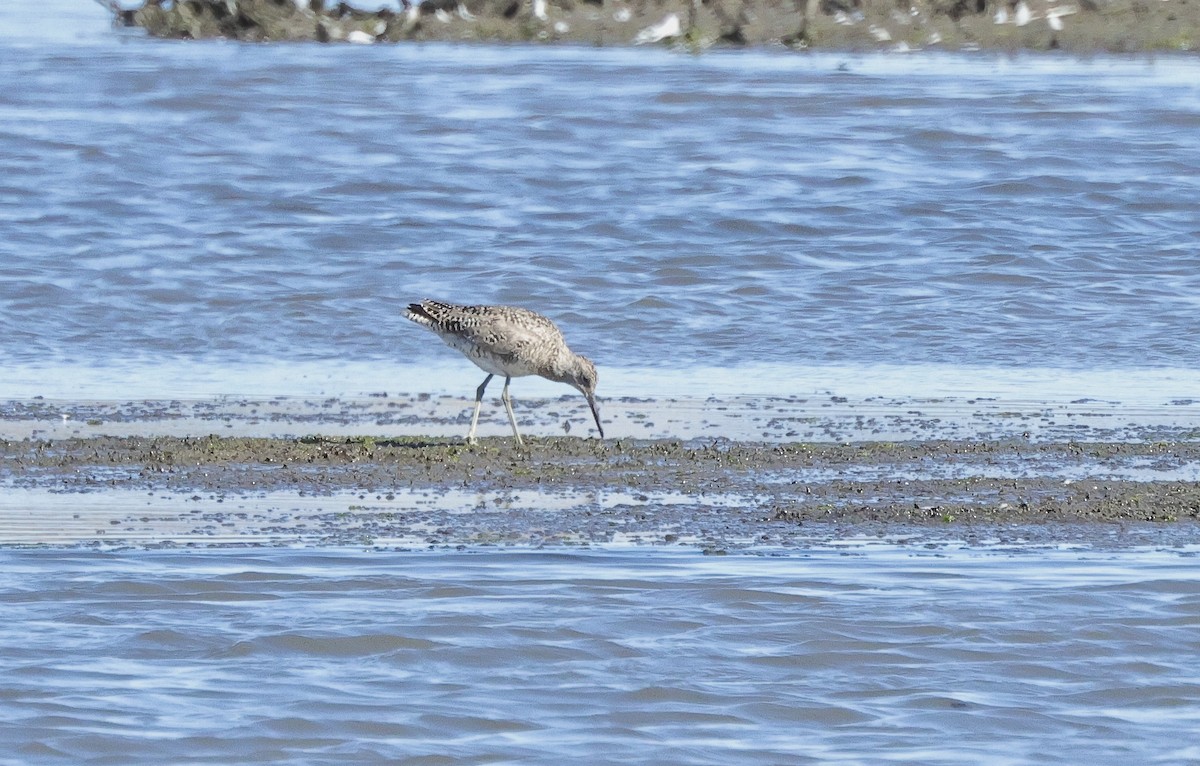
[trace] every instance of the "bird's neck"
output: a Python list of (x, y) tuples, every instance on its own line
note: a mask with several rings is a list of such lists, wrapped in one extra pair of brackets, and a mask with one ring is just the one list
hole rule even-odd
[(552, 381), (574, 385), (577, 378), (580, 365), (576, 355), (568, 351), (562, 351), (550, 363), (542, 376)]

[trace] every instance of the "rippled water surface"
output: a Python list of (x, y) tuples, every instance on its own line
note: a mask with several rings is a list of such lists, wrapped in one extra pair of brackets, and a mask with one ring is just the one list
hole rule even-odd
[(974, 552), (915, 553), (897, 548), (850, 548), (773, 557), (705, 557), (692, 553), (511, 553), (438, 555), (377, 552), (0, 553), (0, 715), (4, 763), (567, 763), (1081, 763), (1182, 763), (1200, 760), (1200, 674), (1195, 665), (1200, 588), (1194, 557), (1178, 553)]
[[(661, 51), (437, 46), (345, 47), (154, 42), (109, 31), (97, 4), (51, 0), (61, 24), (46, 26), (25, 2), (0, 9), (0, 397), (131, 397), (468, 390), (477, 380), (466, 363), (400, 317), (403, 302), (424, 296), (531, 305), (560, 320), (573, 344), (600, 364), (603, 395), (854, 393), (863, 397), (960, 391), (1030, 400), (1100, 396), (1120, 418), (1134, 395), (1141, 418), (1184, 426), (1194, 408), (1200, 285), (1200, 68), (1194, 58), (877, 57), (751, 52), (682, 56)], [(933, 549), (833, 541), (830, 547), (718, 558), (656, 546), (588, 552), (389, 551), (0, 549), (0, 763), (672, 763), (1173, 764), (1200, 761), (1200, 585), (1192, 551)], [(93, 523), (99, 511), (146, 503), (99, 491), (60, 499), (55, 518), (21, 517), (34, 543)]]
[[(164, 396), (203, 384), (216, 391), (245, 388), (244, 366), (310, 364), (342, 392), (389, 386), (424, 363), (458, 362), (400, 316), (404, 301), (423, 296), (532, 305), (560, 320), (570, 339), (631, 393), (661, 393), (665, 385), (637, 371), (782, 368), (776, 387), (787, 388), (788, 372), (816, 365), (1098, 370), (1145, 368), (1195, 370), (1200, 286), (1200, 68), (1194, 58), (1106, 59), (801, 55), (767, 52), (681, 56), (661, 51), (421, 45), (376, 47), (156, 42), (107, 32), (100, 23), (83, 40), (25, 42), (8, 23), (0, 52), (0, 130), (0, 357), (36, 382), (39, 369), (117, 369), (93, 396), (155, 370)], [(340, 371), (357, 362), (372, 370), (369, 379)]]

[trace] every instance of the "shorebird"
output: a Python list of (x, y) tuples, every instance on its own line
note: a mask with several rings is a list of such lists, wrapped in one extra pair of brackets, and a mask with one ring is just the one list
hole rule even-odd
[(574, 387), (585, 396), (595, 420), (600, 437), (604, 436), (595, 396), (598, 374), (595, 366), (588, 358), (571, 352), (559, 328), (548, 318), (525, 308), (506, 306), (475, 306), (451, 304), (433, 300), (424, 300), (408, 305), (405, 317), (437, 334), (449, 346), (459, 351), (488, 374), (476, 391), (475, 405), (467, 441), (473, 445), (484, 392), (494, 375), (505, 375), (504, 389), (501, 396), (518, 445), (523, 446), (509, 395), (509, 385), (512, 377), (535, 375)]

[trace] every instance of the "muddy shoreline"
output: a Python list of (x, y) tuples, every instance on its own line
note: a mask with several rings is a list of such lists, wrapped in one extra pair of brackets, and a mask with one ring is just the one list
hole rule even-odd
[(528, 491), (584, 494), (617, 490), (635, 495), (668, 491), (703, 503), (704, 497), (744, 498), (764, 520), (937, 523), (976, 521), (1025, 523), (1056, 521), (1200, 521), (1200, 483), (1152, 478), (1200, 464), (1200, 443), (1078, 443), (1036, 444), (1014, 441), (829, 444), (597, 440), (565, 437), (539, 438), (521, 450), (505, 438), (489, 438), (472, 447), (453, 439), (349, 437), (255, 438), (207, 436), (203, 437), (102, 437), (53, 441), (0, 442), (0, 478), (8, 487), (73, 492), (124, 490), (239, 494), (285, 490), (312, 495), (344, 493), (384, 494), (398, 490), (453, 488), (495, 493)]
[(1200, 544), (1200, 405), (1189, 400), (1138, 409), (1099, 401), (1021, 403), (990, 400), (851, 400), (836, 396), (710, 400), (611, 400), (602, 404), (609, 440), (587, 436), (589, 415), (577, 397), (520, 402), (527, 448), (515, 447), (499, 408), (485, 408), (478, 446), (461, 442), (471, 404), (464, 398), (380, 394), (365, 398), (111, 402), (59, 402), (40, 399), (0, 402), (0, 545), (198, 546), (217, 545), (380, 545), (403, 548), (504, 546), (681, 545), (715, 551), (839, 544), (846, 539), (900, 539), (937, 546), (955, 540), (1104, 546)]
[(327, 43), (474, 42), (578, 44), (596, 46), (654, 45), (698, 51), (714, 47), (778, 46), (791, 48), (853, 51), (972, 50), (1064, 50), (1078, 53), (1195, 51), (1200, 45), (1200, 1), (1186, 0), (918, 0), (901, 5), (877, 0), (534, 0), (429, 0), (373, 10), (319, 0), (145, 0), (141, 6), (125, 9), (112, 0), (100, 0), (110, 7), (117, 24), (141, 29), (153, 37), (176, 39), (232, 39), (251, 42), (308, 41)]

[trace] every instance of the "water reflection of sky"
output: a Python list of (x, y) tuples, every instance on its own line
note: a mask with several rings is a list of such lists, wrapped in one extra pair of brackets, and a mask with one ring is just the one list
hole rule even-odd
[[(1069, 369), (984, 367), (945, 365), (752, 365), (729, 367), (706, 366), (687, 363), (657, 368), (629, 368), (599, 360), (601, 398), (640, 397), (656, 399), (711, 397), (842, 397), (890, 410), (890, 402), (954, 400), (982, 411), (1001, 409), (1008, 403), (1025, 407), (1032, 403), (1087, 404), (1097, 408), (1173, 407), (1178, 412), (1200, 404), (1200, 371), (1185, 369)], [(485, 373), (447, 348), (439, 361), (409, 365), (400, 360), (359, 361), (337, 360), (290, 361), (265, 359), (260, 363), (227, 363), (183, 358), (172, 360), (130, 360), (127, 365), (95, 365), (73, 362), (5, 366), (4, 398), (101, 399), (237, 396), (317, 396), (359, 397), (379, 393), (471, 395)], [(571, 392), (562, 386), (534, 377), (514, 381), (514, 394), (524, 399), (556, 398)]]

